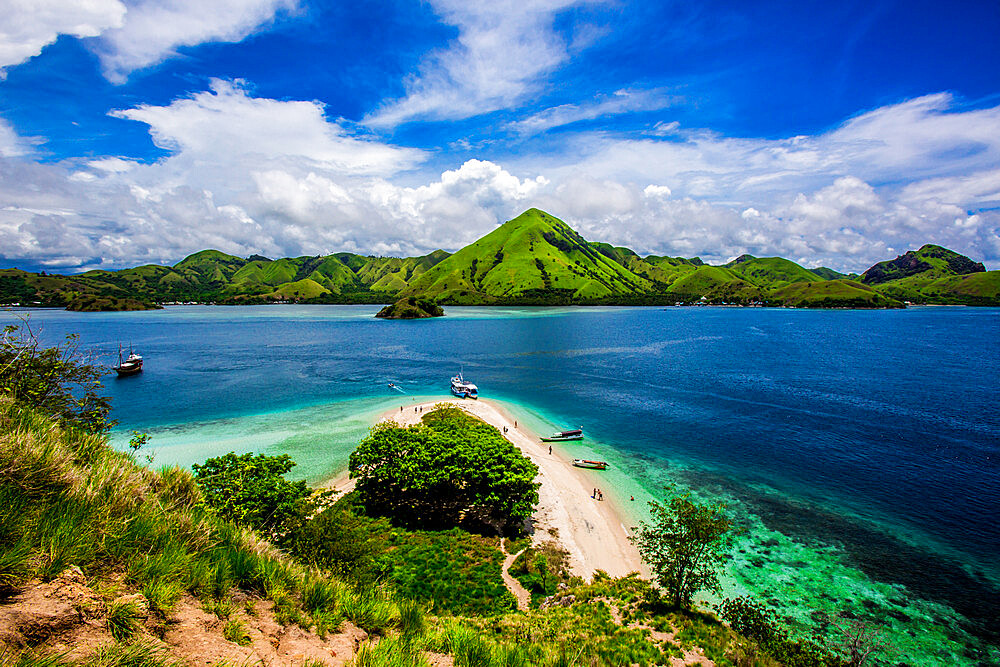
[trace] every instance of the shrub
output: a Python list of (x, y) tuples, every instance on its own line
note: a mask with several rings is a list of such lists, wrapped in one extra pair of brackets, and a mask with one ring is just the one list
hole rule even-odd
[(116, 641), (124, 642), (132, 638), (139, 630), (141, 626), (139, 621), (140, 613), (137, 603), (133, 601), (113, 601), (108, 604), (106, 622), (109, 632)]

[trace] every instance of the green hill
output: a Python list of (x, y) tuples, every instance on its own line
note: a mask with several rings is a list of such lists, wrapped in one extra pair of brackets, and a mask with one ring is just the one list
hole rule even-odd
[(820, 266), (809, 270), (810, 271), (817, 276), (825, 280), (833, 280), (845, 278), (855, 280), (859, 277), (851, 274), (844, 274), (829, 268)]
[(900, 301), (891, 298), (864, 284), (850, 280), (838, 279), (828, 281), (796, 282), (776, 290), (768, 296), (767, 302), (771, 305), (805, 308), (900, 308), (904, 306)]
[(816, 274), (789, 260), (780, 257), (754, 258), (745, 255), (729, 265), (730, 271), (744, 280), (759, 287), (771, 289), (778, 289), (792, 283), (803, 282), (812, 282), (821, 280)]
[(1000, 271), (986, 271), (983, 264), (941, 246), (928, 244), (915, 251), (909, 251), (892, 260), (877, 263), (862, 274), (861, 281), (886, 295), (898, 300), (914, 303), (923, 303), (981, 305), (1000, 305)]
[[(89, 271), (76, 276), (49, 275), (8, 269), (0, 270), (0, 303), (97, 309), (148, 308), (158, 303), (197, 302), (241, 304), (286, 301), (318, 303), (389, 303), (410, 295), (449, 304), (667, 304), (699, 301), (733, 304), (773, 302), (841, 305), (902, 302), (980, 305), (1000, 305), (1000, 274), (942, 246), (929, 245), (873, 266), (859, 276), (820, 267), (810, 270), (781, 257), (755, 257), (746, 253), (722, 266), (707, 265), (698, 257), (641, 256), (629, 248), (586, 240), (563, 221), (537, 209), (530, 209), (453, 254), (440, 249), (423, 256), (402, 258), (366, 256), (350, 253), (271, 259), (256, 254), (244, 259), (215, 250), (198, 251), (173, 266), (148, 265), (116, 271)], [(841, 285), (807, 291), (789, 288), (796, 285), (840, 281)], [(872, 289), (888, 298), (882, 301), (867, 294)], [(851, 281), (868, 287), (858, 294)]]
[(589, 243), (563, 221), (537, 209), (530, 209), (482, 238), (433, 266), (409, 285), (402, 295), (418, 295), (445, 303), (569, 303), (645, 294), (650, 290), (651, 282), (633, 273)]

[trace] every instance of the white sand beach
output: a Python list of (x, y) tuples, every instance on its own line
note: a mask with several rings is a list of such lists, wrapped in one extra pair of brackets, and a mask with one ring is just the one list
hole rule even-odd
[[(495, 403), (486, 399), (472, 400), (449, 398), (428, 402), (403, 405), (402, 409), (384, 413), (378, 421), (393, 421), (404, 426), (418, 423), (423, 414), (439, 403), (453, 404), (499, 429), (507, 428), (506, 437), (539, 467), (539, 503), (534, 516), (534, 542), (556, 541), (569, 553), (571, 570), (575, 574), (589, 579), (596, 570), (603, 570), (613, 576), (621, 576), (637, 571), (648, 574), (642, 564), (637, 549), (628, 539), (629, 532), (613, 490), (601, 487), (601, 472), (573, 467), (571, 458), (560, 451), (557, 444), (549, 455), (549, 446), (522, 425), (515, 428), (516, 419)], [(328, 482), (328, 487), (343, 492), (353, 489), (353, 481), (348, 479), (346, 473)], [(591, 497), (596, 486), (603, 492), (603, 501)]]

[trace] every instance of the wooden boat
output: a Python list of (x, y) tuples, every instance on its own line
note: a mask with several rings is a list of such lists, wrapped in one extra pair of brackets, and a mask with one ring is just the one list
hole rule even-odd
[(574, 466), (584, 468), (600, 470), (604, 470), (608, 467), (608, 463), (603, 461), (595, 461), (579, 459), (574, 459), (573, 464)]
[(573, 429), (571, 430), (565, 430), (551, 435), (547, 437), (542, 437), (541, 440), (545, 442), (568, 441), (583, 440), (583, 433), (582, 429)]
[(123, 360), (121, 346), (119, 349), (119, 364), (112, 369), (121, 377), (136, 374), (142, 371), (143, 357), (133, 352), (131, 348), (128, 357)]

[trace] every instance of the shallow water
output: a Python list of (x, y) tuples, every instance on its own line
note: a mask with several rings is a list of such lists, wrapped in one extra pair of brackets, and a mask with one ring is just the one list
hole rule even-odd
[[(122, 443), (132, 428), (149, 432), (156, 462), (189, 464), (232, 450), (292, 453), (298, 475), (316, 482), (338, 471), (377, 413), (414, 400), (446, 394), (448, 377), (462, 367), (485, 396), (507, 401), (536, 431), (583, 425), (589, 439), (566, 450), (606, 458), (615, 466), (604, 487), (638, 498), (626, 508), (638, 519), (647, 498), (660, 495), (663, 483), (676, 483), (707, 499), (724, 499), (746, 529), (727, 575), (725, 596), (748, 590), (771, 600), (789, 619), (808, 624), (814, 611), (850, 611), (890, 621), (898, 659), (919, 664), (975, 664), (982, 637), (995, 644), (1000, 607), (1000, 533), (994, 516), (1000, 504), (1000, 390), (1000, 309), (913, 308), (902, 311), (812, 311), (706, 308), (449, 308), (446, 318), (412, 322), (375, 321), (373, 306), (263, 306), (259, 307), (175, 307), (155, 312), (90, 314), (38, 310), (31, 315), (49, 341), (71, 331), (112, 360), (119, 343), (133, 344), (147, 359), (141, 376), (108, 380)], [(391, 380), (406, 394), (387, 388)]]

